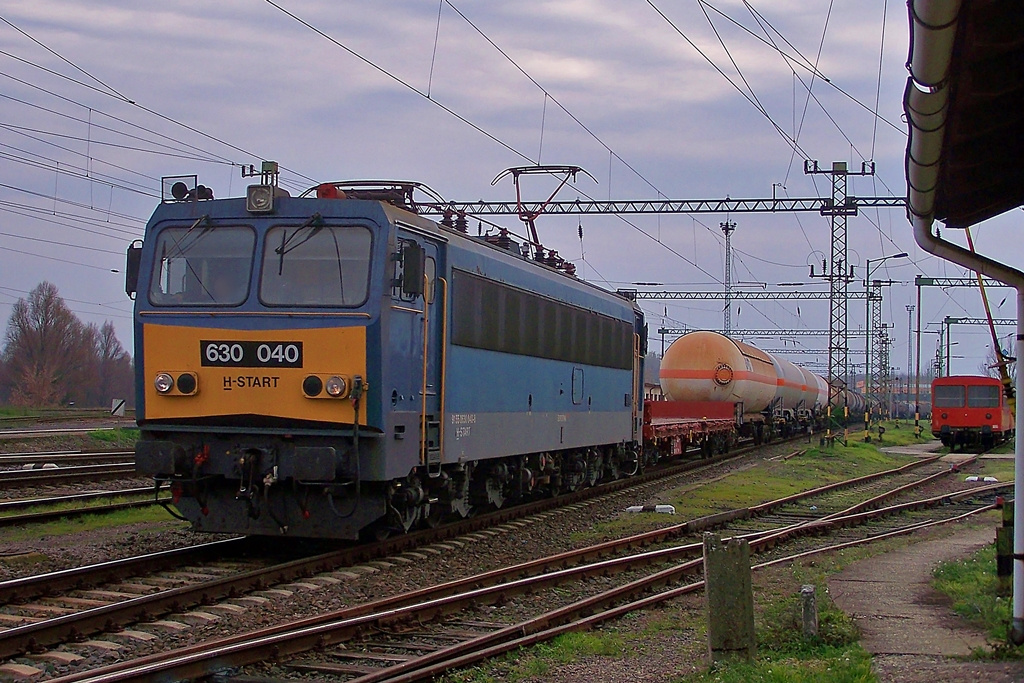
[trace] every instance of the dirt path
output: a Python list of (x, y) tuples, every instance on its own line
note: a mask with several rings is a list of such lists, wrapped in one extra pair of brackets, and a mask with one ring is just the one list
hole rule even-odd
[(990, 526), (965, 526), (944, 537), (910, 544), (904, 548), (856, 562), (829, 580), (829, 590), (837, 605), (856, 620), (862, 631), (862, 644), (874, 657), (874, 668), (881, 681), (920, 683), (984, 681), (994, 683), (1024, 680), (1024, 662), (986, 662), (964, 661), (974, 649), (990, 649), (985, 635), (953, 614), (947, 598), (931, 588), (932, 570), (941, 562), (969, 555), (992, 541), (995, 532)]

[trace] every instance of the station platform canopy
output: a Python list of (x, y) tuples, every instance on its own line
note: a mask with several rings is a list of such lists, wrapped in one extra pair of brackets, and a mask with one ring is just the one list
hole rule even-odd
[(943, 221), (948, 227), (967, 227), (1024, 205), (1024, 4), (1016, 0), (911, 0), (910, 75), (904, 97), (904, 106), (911, 129), (907, 149), (908, 211), (916, 217)]

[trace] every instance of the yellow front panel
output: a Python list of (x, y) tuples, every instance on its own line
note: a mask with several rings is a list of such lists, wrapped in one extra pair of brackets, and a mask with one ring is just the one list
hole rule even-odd
[[(147, 324), (143, 326), (146, 419), (159, 419), (248, 414), (352, 424), (354, 417), (353, 403), (349, 399), (306, 398), (302, 389), (303, 380), (310, 374), (360, 376), (366, 380), (366, 328), (361, 326), (337, 328), (246, 331)], [(234, 342), (302, 342), (302, 367), (274, 367), (274, 358), (268, 358), (266, 367), (211, 367), (202, 363), (201, 341)], [(168, 372), (175, 378), (184, 371), (195, 372), (198, 378), (198, 391), (192, 396), (160, 395), (152, 382), (159, 372)]]

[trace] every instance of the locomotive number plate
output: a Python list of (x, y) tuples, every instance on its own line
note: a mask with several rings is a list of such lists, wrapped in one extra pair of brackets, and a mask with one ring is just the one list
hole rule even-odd
[(249, 367), (302, 368), (302, 342), (285, 342), (227, 341), (204, 340), (200, 342), (201, 365), (212, 367)]

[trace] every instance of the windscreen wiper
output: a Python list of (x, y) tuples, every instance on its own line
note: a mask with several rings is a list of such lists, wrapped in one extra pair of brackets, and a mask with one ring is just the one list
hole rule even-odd
[[(321, 214), (315, 213), (304, 223), (296, 229), (289, 237), (286, 230), (282, 233), (282, 242), (280, 246), (275, 249), (275, 253), (279, 255), (279, 268), (278, 273), (279, 277), (282, 276), (284, 256), (308, 241), (318, 233), (323, 228), (323, 220)], [(312, 226), (313, 230), (300, 241), (294, 244), (291, 244), (299, 233)]]

